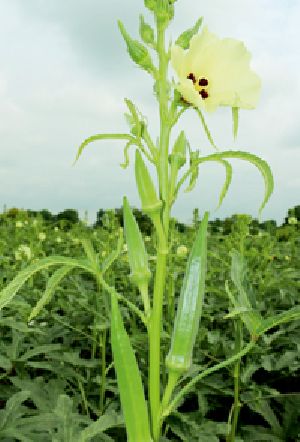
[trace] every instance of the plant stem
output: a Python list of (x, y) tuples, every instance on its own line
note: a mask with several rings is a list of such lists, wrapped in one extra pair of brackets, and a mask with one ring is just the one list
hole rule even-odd
[(105, 392), (106, 388), (106, 345), (107, 331), (106, 329), (102, 331), (100, 343), (102, 348), (101, 349), (101, 379), (100, 394), (99, 409), (102, 416), (104, 409)]
[(252, 340), (238, 353), (234, 355), (226, 360), (207, 369), (193, 378), (189, 383), (185, 385), (175, 397), (168, 407), (164, 410), (162, 416), (165, 417), (169, 415), (176, 407), (179, 402), (196, 383), (208, 375), (225, 367), (240, 359), (243, 356), (249, 352), (255, 345), (256, 341)]
[(151, 413), (152, 431), (155, 442), (159, 440), (160, 423), (159, 425), (160, 395), (160, 344), (162, 320), (162, 310), (164, 287), (166, 272), (166, 254), (158, 251), (154, 289), (153, 308), (151, 316), (149, 331), (149, 388)]
[(158, 247), (153, 299), (153, 309), (151, 315), (149, 330), (149, 389), (151, 416), (152, 435), (155, 442), (158, 442), (160, 435), (160, 370), (162, 314), (163, 300), (166, 276), (166, 270), (168, 247), (169, 214), (170, 210), (169, 201), (169, 166), (168, 162), (169, 140), (170, 127), (168, 119), (169, 110), (168, 107), (168, 89), (167, 80), (168, 56), (165, 50), (165, 24), (157, 19), (157, 50), (159, 57), (159, 76), (157, 85), (158, 89), (160, 124), (160, 134), (159, 155), (157, 167), (159, 184), (160, 197), (163, 202), (162, 218), (159, 222), (155, 222), (158, 235)]
[[(230, 432), (227, 438), (227, 442), (234, 442), (237, 426), (239, 413), (241, 405), (239, 400), (240, 388), (240, 375), (241, 357), (236, 362), (234, 368), (234, 398), (233, 409)], [(235, 335), (236, 333), (235, 340), (235, 353), (237, 353), (241, 350), (242, 344), (242, 327), (241, 320), (238, 319), (235, 324), (236, 328)]]

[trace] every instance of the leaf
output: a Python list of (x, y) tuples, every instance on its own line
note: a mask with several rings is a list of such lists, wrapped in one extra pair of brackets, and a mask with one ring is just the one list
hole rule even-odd
[(52, 256), (50, 257), (44, 258), (32, 264), (23, 270), (19, 272), (17, 276), (0, 292), (0, 309), (7, 305), (13, 298), (17, 292), (28, 279), (36, 273), (51, 266), (59, 265), (59, 264), (82, 268), (88, 272), (93, 272), (93, 269), (89, 266), (87, 262), (83, 260), (76, 259), (60, 256)]
[(58, 351), (62, 349), (62, 345), (60, 344), (44, 344), (46, 345), (37, 346), (25, 352), (22, 356), (18, 358), (18, 361), (26, 361), (38, 355), (43, 354), (48, 355), (49, 353)]
[(84, 140), (79, 147), (77, 153), (76, 157), (74, 161), (73, 165), (77, 162), (83, 151), (87, 145), (95, 141), (102, 140), (125, 140), (134, 141), (134, 139), (131, 135), (127, 134), (98, 134), (91, 136)]
[(133, 349), (123, 323), (116, 296), (112, 293), (111, 300), (111, 342), (120, 395), (121, 403), (126, 425), (127, 437), (129, 442), (136, 442), (140, 441), (147, 442), (151, 442), (147, 405), (145, 400), (142, 382), (139, 370)]
[(18, 409), (24, 401), (28, 399), (30, 392), (26, 390), (14, 394), (14, 395), (10, 397), (6, 403), (5, 409), (0, 411), (0, 429), (4, 429), (7, 425), (7, 424), (11, 424), (12, 423), (10, 422), (15, 420), (15, 414)]
[(260, 313), (254, 309), (250, 301), (250, 298), (247, 291), (245, 282), (246, 266), (245, 260), (241, 254), (235, 250), (232, 250), (230, 253), (232, 258), (231, 269), (231, 278), (239, 294), (231, 299), (236, 309), (245, 309), (244, 313), (241, 313), (241, 318), (247, 328), (249, 332), (252, 336), (257, 336), (257, 330), (262, 323), (262, 319)]
[(272, 173), (270, 168), (267, 162), (260, 158), (255, 155), (251, 154), (247, 152), (239, 151), (225, 151), (220, 153), (212, 154), (209, 158), (220, 158), (222, 159), (226, 158), (233, 159), (235, 158), (244, 160), (249, 162), (256, 166), (262, 175), (264, 180), (265, 186), (265, 192), (264, 199), (259, 209), (259, 214), (263, 210), (273, 191), (274, 187), (274, 182)]
[(260, 336), (269, 330), (283, 323), (289, 322), (300, 319), (300, 306), (296, 306), (286, 311), (270, 317), (266, 319), (263, 320), (262, 323), (256, 332), (258, 336)]
[(102, 263), (101, 267), (101, 271), (103, 275), (111, 266), (116, 259), (117, 259), (121, 252), (123, 247), (124, 241), (123, 235), (123, 231), (121, 229), (120, 231), (117, 245), (116, 250), (113, 250)]
[(211, 146), (217, 150), (219, 150), (215, 143), (213, 139), (210, 131), (207, 125), (204, 117), (202, 112), (198, 108), (194, 108), (194, 109), (197, 113), (200, 118), (202, 125), (209, 142), (210, 142)]
[(191, 172), (190, 181), (188, 186), (185, 190), (186, 194), (187, 193), (193, 190), (196, 184), (199, 173), (199, 168), (197, 164), (199, 159), (199, 154), (201, 153), (197, 150), (195, 151), (190, 151), (190, 168)]
[(44, 293), (40, 299), (36, 304), (32, 310), (28, 318), (27, 322), (29, 322), (38, 315), (44, 306), (49, 303), (52, 298), (54, 294), (55, 290), (64, 277), (75, 267), (73, 266), (63, 266), (55, 271), (52, 276), (48, 279), (46, 288)]
[(217, 209), (220, 208), (221, 205), (227, 193), (232, 180), (232, 167), (230, 163), (227, 162), (229, 161), (223, 160), (219, 160), (219, 162), (223, 165), (224, 165), (226, 171), (226, 175), (225, 182), (223, 186), (220, 194), (219, 201), (217, 208)]
[(190, 42), (191, 38), (196, 34), (197, 34), (202, 23), (203, 19), (203, 17), (202, 17), (198, 19), (196, 23), (193, 27), (188, 29), (181, 34), (177, 39), (175, 43), (177, 45), (183, 48), (184, 49), (188, 49)]
[(232, 113), (233, 131), (233, 135), (234, 139), (236, 139), (238, 130), (239, 118), (239, 108), (237, 107), (232, 107)]
[(82, 442), (88, 441), (97, 435), (102, 433), (108, 429), (111, 428), (122, 425), (123, 420), (120, 416), (115, 413), (109, 413), (111, 414), (106, 414), (102, 416), (83, 430), (79, 433), (79, 441)]

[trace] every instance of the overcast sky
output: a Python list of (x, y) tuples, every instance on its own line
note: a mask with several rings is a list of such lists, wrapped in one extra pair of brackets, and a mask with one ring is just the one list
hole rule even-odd
[[(142, 12), (148, 21), (153, 20), (144, 8), (142, 0), (0, 0), (0, 206), (38, 209), (47, 208), (55, 213), (66, 208), (75, 208), (81, 212), (88, 210), (91, 222), (99, 208), (121, 207), (123, 194), (127, 195), (131, 204), (139, 207), (132, 165), (124, 171), (119, 166), (123, 159), (123, 145), (119, 142), (96, 142), (87, 148), (76, 166), (72, 167), (77, 148), (83, 139), (98, 132), (126, 132), (124, 96), (132, 99), (149, 121), (149, 130), (156, 139), (158, 126), (157, 109), (150, 76), (135, 66), (129, 58), (116, 24), (117, 19), (121, 19), (133, 36), (138, 37), (138, 17)], [(204, 22), (210, 30), (222, 37), (231, 37), (243, 40), (252, 54), (252, 67), (262, 78), (262, 93), (258, 108), (250, 111), (241, 111), (239, 134), (236, 143), (232, 141), (230, 108), (223, 108), (207, 116), (207, 122), (219, 147), (225, 149), (247, 150), (267, 160), (274, 172), (275, 190), (263, 213), (262, 219), (274, 218), (281, 223), (289, 208), (300, 203), (300, 128), (299, 124), (300, 112), (300, 0), (177, 0), (176, 15), (168, 35), (175, 40), (182, 31), (194, 24), (198, 17), (204, 16)], [(233, 182), (221, 209), (214, 212), (224, 177), (224, 170), (218, 164), (201, 166), (198, 185), (191, 194), (182, 194), (172, 212), (183, 221), (191, 221), (193, 207), (212, 210), (212, 217), (229, 216), (234, 213), (248, 213), (256, 217), (263, 195), (263, 184), (260, 175), (251, 165), (235, 160)], [(209, 147), (200, 124), (193, 112), (187, 111), (176, 131), (184, 128), (192, 146), (208, 154)]]

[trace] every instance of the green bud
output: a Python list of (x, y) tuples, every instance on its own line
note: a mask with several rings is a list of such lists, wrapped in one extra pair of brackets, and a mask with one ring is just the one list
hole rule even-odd
[(197, 34), (202, 23), (203, 19), (203, 17), (201, 17), (201, 18), (197, 20), (196, 24), (191, 28), (188, 29), (181, 34), (176, 41), (175, 44), (183, 48), (184, 49), (188, 49), (189, 47), (191, 38), (196, 34)]
[(142, 205), (142, 209), (145, 213), (149, 213), (150, 215), (154, 212), (158, 212), (162, 206), (162, 201), (158, 199), (154, 185), (148, 170), (145, 164), (139, 151), (136, 149), (135, 164), (135, 174), (137, 186)]
[(156, 13), (157, 18), (159, 22), (166, 24), (173, 19), (174, 15), (174, 8), (173, 3), (175, 2), (168, 0), (157, 0)]
[(123, 206), (124, 226), (126, 242), (128, 247), (128, 255), (131, 274), (130, 276), (133, 282), (138, 286), (143, 283), (147, 284), (150, 278), (151, 274), (148, 265), (148, 259), (142, 236), (139, 227), (131, 210), (128, 202), (126, 197), (124, 197), (123, 202)]
[(169, 161), (172, 163), (179, 169), (184, 166), (184, 165), (186, 161), (186, 149), (187, 141), (183, 130), (181, 132), (175, 142), (172, 152), (169, 156)]
[(156, 0), (144, 0), (145, 7), (147, 8), (153, 12), (155, 11), (157, 2)]
[(154, 30), (153, 29), (150, 25), (146, 23), (143, 16), (141, 14), (140, 17), (140, 23), (139, 32), (141, 37), (144, 42), (145, 43), (151, 46), (154, 46), (155, 44)]
[(128, 52), (133, 61), (148, 72), (153, 74), (155, 71), (152, 61), (147, 48), (138, 41), (131, 38), (127, 32), (122, 22), (118, 20), (118, 25), (121, 33), (126, 43)]

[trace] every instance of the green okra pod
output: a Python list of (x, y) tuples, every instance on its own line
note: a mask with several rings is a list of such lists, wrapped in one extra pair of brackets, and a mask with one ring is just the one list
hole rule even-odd
[(148, 314), (150, 310), (150, 306), (148, 296), (148, 284), (151, 274), (148, 264), (148, 257), (140, 230), (138, 225), (132, 212), (126, 197), (123, 198), (123, 208), (124, 224), (125, 236), (128, 249), (128, 255), (130, 268), (131, 272), (130, 277), (134, 284), (136, 284), (143, 298), (145, 313)]
[(208, 212), (206, 212), (201, 223), (193, 246), (189, 257), (178, 304), (176, 316), (172, 336), (171, 347), (166, 359), (166, 364), (170, 372), (182, 373), (188, 370), (192, 361), (192, 353), (199, 326), (205, 289), (206, 262), (207, 260), (207, 238)]
[(162, 202), (157, 196), (156, 190), (148, 170), (145, 164), (139, 151), (136, 149), (135, 162), (135, 174), (137, 186), (142, 206), (142, 210), (150, 215), (154, 212), (157, 213), (159, 212), (162, 206)]
[(184, 131), (181, 131), (178, 137), (175, 142), (172, 152), (169, 156), (169, 162), (175, 165), (173, 166), (177, 168), (177, 170), (184, 166), (186, 162), (186, 149), (187, 141), (185, 136)]
[(133, 349), (131, 345), (129, 337), (126, 331), (115, 294), (112, 294), (111, 301), (111, 341), (114, 363), (120, 395), (122, 409), (126, 425), (127, 439), (130, 442), (152, 442), (149, 425), (148, 407), (145, 399), (141, 376)]

